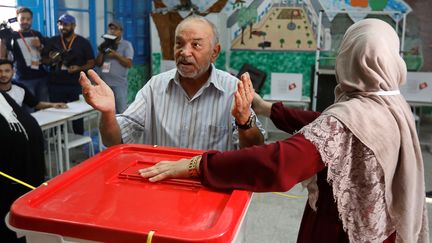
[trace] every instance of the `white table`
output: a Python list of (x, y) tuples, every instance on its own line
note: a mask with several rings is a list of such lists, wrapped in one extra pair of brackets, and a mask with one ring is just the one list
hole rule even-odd
[[(61, 138), (62, 130), (62, 126), (67, 128), (67, 119), (73, 115), (67, 114), (63, 114), (52, 111), (42, 110), (30, 114), (36, 119), (42, 131), (53, 129), (57, 129), (57, 141), (58, 155), (56, 159), (57, 161), (57, 169), (58, 173), (62, 173), (64, 171), (63, 166), (63, 161), (62, 146), (61, 148), (62, 142)], [(50, 178), (52, 178), (52, 171), (50, 168), (49, 173)], [(51, 161), (47, 162), (51, 164)]]
[(266, 101), (274, 103), (277, 102), (282, 102), (285, 106), (292, 107), (300, 107), (304, 110), (307, 110), (309, 107), (311, 101), (310, 97), (304, 96), (302, 96), (301, 100), (292, 100), (280, 99), (274, 98), (269, 95), (264, 95), (263, 98)]
[(432, 107), (432, 102), (420, 101), (411, 101), (407, 100), (407, 102), (410, 106), (412, 108), (413, 114), (415, 121), (416, 127), (420, 142), (421, 145), (427, 146), (430, 152), (432, 149), (432, 141), (429, 140), (431, 139), (426, 139), (426, 141), (422, 139), (419, 138), (421, 138), (420, 133), (420, 128), (422, 112), (422, 108), (425, 107)]
[[(85, 102), (83, 101), (78, 100), (73, 102), (67, 103), (68, 107), (69, 108), (63, 109), (57, 109), (51, 108), (46, 110), (47, 112), (51, 112), (59, 115), (60, 116), (67, 116), (67, 121), (72, 121), (86, 117), (90, 117), (94, 115), (98, 116), (99, 112)], [(70, 150), (66, 149), (68, 144), (68, 137), (67, 124), (63, 127), (63, 131), (65, 150), (65, 160), (66, 170), (70, 169), (70, 162), (69, 151)], [(100, 140), (99, 143), (100, 145)]]

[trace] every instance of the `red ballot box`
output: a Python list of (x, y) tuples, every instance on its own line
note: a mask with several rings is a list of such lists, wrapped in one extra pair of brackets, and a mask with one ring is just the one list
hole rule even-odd
[(139, 176), (138, 170), (152, 165), (162, 160), (177, 160), (183, 158), (189, 158), (201, 153), (202, 151), (140, 145), (118, 145), (110, 148), (91, 158), (21, 197), (13, 203), (6, 221), (10, 228), (27, 237), (28, 242), (54, 242), (74, 241), (83, 242), (95, 241), (101, 242), (236, 242), (252, 193), (238, 190), (223, 192), (214, 191), (204, 187), (197, 180), (169, 180), (153, 183)]

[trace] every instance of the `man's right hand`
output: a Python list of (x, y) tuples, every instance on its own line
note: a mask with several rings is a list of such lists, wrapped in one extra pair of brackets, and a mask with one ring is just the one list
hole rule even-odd
[[(110, 113), (115, 114), (115, 100), (113, 92), (109, 86), (99, 77), (95, 71), (89, 69), (87, 78), (86, 74), (83, 72), (81, 72), (79, 81), (82, 88), (82, 92), (85, 99), (87, 103), (93, 107), (94, 109), (98, 110), (103, 113)], [(95, 84), (93, 86), (88, 76)]]

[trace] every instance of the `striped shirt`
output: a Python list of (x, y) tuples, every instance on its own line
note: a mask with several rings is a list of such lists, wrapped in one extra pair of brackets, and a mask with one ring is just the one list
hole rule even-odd
[[(238, 132), (234, 117), (231, 115), (231, 111), (237, 86), (238, 79), (226, 72), (217, 69), (212, 65), (212, 69), (209, 79), (201, 89), (190, 99), (180, 84), (177, 68), (152, 77), (149, 81), (137, 94), (135, 100), (123, 114), (117, 115), (117, 120), (121, 130), (123, 143), (139, 143), (166, 146), (207, 150), (219, 150), (224, 151), (238, 148), (239, 140)], [(261, 124), (258, 120), (257, 125), (264, 134)]]

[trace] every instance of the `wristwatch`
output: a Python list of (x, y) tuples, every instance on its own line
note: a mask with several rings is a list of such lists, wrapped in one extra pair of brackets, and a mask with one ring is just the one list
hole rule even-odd
[(238, 128), (246, 130), (252, 128), (254, 125), (255, 127), (256, 121), (256, 115), (252, 113), (249, 117), (246, 123), (244, 124), (238, 124), (236, 120), (235, 123)]

